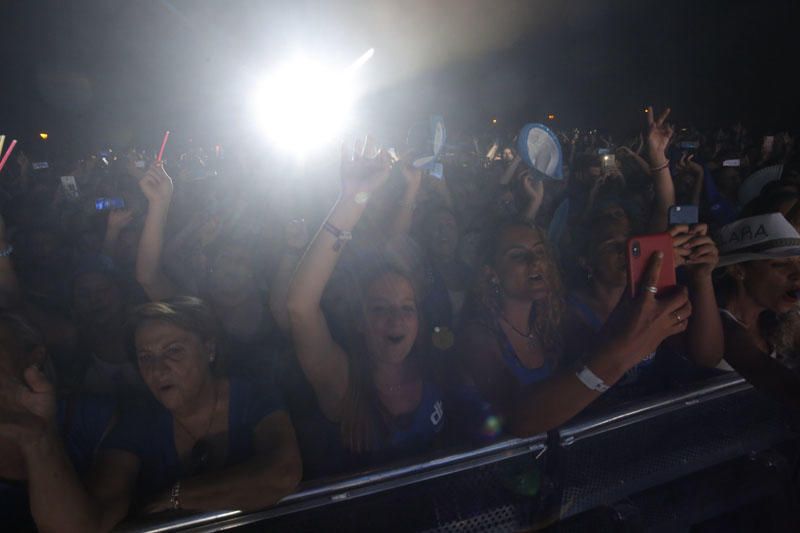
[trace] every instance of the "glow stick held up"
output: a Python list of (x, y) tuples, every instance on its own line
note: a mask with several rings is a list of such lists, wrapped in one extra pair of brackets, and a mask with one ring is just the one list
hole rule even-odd
[(170, 133), (168, 129), (165, 133), (160, 150), (158, 154), (157, 160), (158, 162), (162, 161), (163, 156), (165, 148), (166, 145), (170, 134)]
[(3, 168), (6, 163), (6, 162), (14, 148), (17, 143), (17, 139), (14, 139), (10, 144), (7, 151), (6, 152), (3, 157), (0, 161), (0, 170), (1, 172)]

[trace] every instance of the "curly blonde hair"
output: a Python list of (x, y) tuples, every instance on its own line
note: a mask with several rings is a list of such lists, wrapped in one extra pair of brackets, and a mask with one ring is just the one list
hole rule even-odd
[[(531, 229), (537, 233), (545, 246), (545, 269), (543, 273), (549, 289), (548, 296), (542, 301), (535, 304), (531, 317), (530, 328), (540, 339), (548, 357), (552, 358), (555, 364), (562, 350), (563, 342), (560, 327), (565, 307), (563, 285), (554, 252), (541, 228), (520, 223), (507, 223), (496, 228), (485, 236), (481, 250), (482, 264), (490, 267), (494, 264), (501, 235), (511, 227), (523, 227)], [(476, 299), (482, 310), (483, 317), (493, 323), (498, 315), (502, 300), (502, 296), (484, 276), (477, 287)]]

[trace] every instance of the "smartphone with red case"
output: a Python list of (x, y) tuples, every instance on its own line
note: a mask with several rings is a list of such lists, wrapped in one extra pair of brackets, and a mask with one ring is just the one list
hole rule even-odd
[(670, 233), (664, 233), (636, 236), (630, 238), (627, 243), (627, 262), (628, 284), (631, 296), (636, 297), (651, 256), (658, 251), (663, 252), (662, 268), (657, 286), (658, 290), (657, 295), (677, 285), (675, 270), (674, 253)]

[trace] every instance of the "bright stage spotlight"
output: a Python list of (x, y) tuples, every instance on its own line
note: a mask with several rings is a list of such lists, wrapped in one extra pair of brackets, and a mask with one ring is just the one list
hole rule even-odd
[(375, 52), (371, 49), (347, 68), (333, 69), (303, 56), (299, 56), (277, 68), (258, 85), (253, 94), (251, 107), (257, 128), (276, 144), (293, 148), (302, 147), (303, 151), (321, 145), (337, 136), (348, 123), (352, 106), (358, 96), (354, 81), (354, 72), (370, 59)]

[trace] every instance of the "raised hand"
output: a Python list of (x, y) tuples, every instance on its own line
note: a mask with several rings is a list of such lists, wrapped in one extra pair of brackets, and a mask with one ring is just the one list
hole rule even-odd
[(696, 179), (700, 179), (704, 176), (704, 171), (702, 166), (694, 161), (694, 154), (683, 154), (680, 160), (676, 166), (676, 170), (679, 172), (690, 174)]
[(409, 160), (410, 158), (406, 155), (400, 160), (401, 168), (401, 172), (406, 182), (408, 187), (419, 187), (421, 183), (423, 175), (423, 171), (414, 167)]
[(162, 162), (155, 161), (150, 167), (144, 175), (139, 181), (139, 186), (145, 196), (150, 204), (169, 204), (173, 191), (173, 181), (164, 169)]
[(665, 122), (670, 113), (670, 108), (665, 109), (659, 117), (655, 118), (654, 111), (651, 105), (646, 113), (647, 121), (646, 143), (647, 141), (648, 154), (651, 164), (655, 166), (661, 166), (666, 160), (665, 152), (674, 133), (674, 129), (672, 125)]
[(381, 149), (374, 158), (368, 158), (363, 155), (372, 151), (372, 140), (368, 137), (364, 143), (352, 155), (344, 146), (342, 152), (341, 170), (342, 188), (343, 197), (353, 199), (358, 203), (365, 203), (370, 195), (382, 185), (388, 178), (391, 167), (391, 156)]
[(656, 350), (666, 338), (682, 332), (687, 328), (688, 320), (692, 313), (692, 306), (689, 300), (688, 291), (685, 287), (681, 287), (667, 297), (657, 297), (647, 288), (657, 286), (660, 276), (663, 257), (660, 253), (656, 253), (650, 259), (637, 296), (631, 303), (628, 311), (621, 324), (623, 337), (632, 348), (631, 356), (636, 357), (637, 361)]
[(704, 277), (710, 278), (719, 261), (719, 253), (716, 244), (708, 235), (708, 228), (706, 224), (697, 224), (690, 228), (685, 225), (675, 226), (670, 230), (673, 240), (673, 247), (675, 254), (675, 266), (685, 265), (691, 276), (696, 279)]
[(538, 210), (542, 203), (544, 198), (544, 191), (543, 180), (535, 180), (530, 170), (526, 169), (521, 173), (520, 178), (522, 187), (521, 188), (526, 200), (526, 205), (529, 210), (531, 209)]

